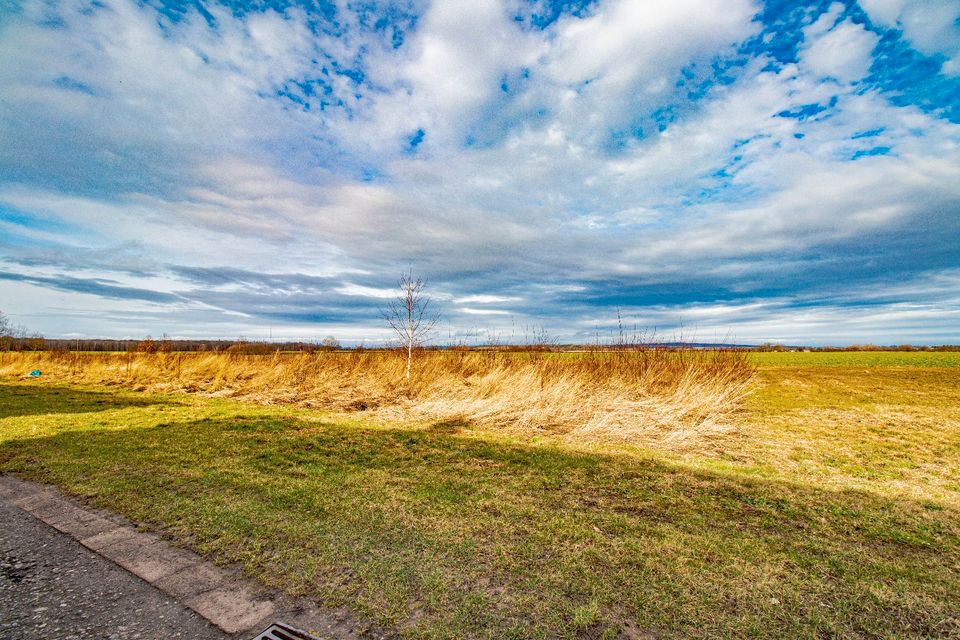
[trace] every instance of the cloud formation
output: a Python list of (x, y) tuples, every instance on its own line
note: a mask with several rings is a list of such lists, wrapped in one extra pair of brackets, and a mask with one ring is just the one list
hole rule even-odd
[(426, 276), (444, 312), (444, 336), (520, 338), (532, 326), (544, 326), (563, 339), (589, 339), (614, 327), (618, 313), (668, 334), (681, 326), (703, 339), (818, 343), (960, 341), (960, 72), (960, 10), (953, 1), (806, 2), (605, 0), (579, 3), (511, 0), (335, 3), (324, 9), (293, 3), (204, 6), (166, 2), (23, 0), (0, 13), (0, 194), (0, 306), (20, 322), (50, 334), (317, 337), (331, 332), (348, 341), (383, 337), (376, 310), (406, 267)]

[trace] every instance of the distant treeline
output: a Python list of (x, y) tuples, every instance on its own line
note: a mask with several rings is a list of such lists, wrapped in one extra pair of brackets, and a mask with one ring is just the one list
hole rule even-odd
[[(101, 352), (159, 353), (168, 352), (216, 352), (250, 354), (270, 354), (278, 351), (311, 353), (316, 351), (367, 350), (371, 349), (362, 345), (344, 347), (335, 339), (328, 337), (319, 342), (303, 341), (276, 342), (270, 341), (153, 339), (133, 340), (105, 339), (48, 339), (40, 337), (24, 338), (0, 337), (0, 351), (46, 351)], [(452, 350), (461, 351), (488, 350), (511, 351), (534, 351), (563, 350), (577, 348), (573, 345), (497, 345), (466, 346), (458, 344), (451, 346), (429, 346), (420, 350)], [(371, 350), (383, 350), (390, 347), (375, 347)]]
[(921, 346), (908, 344), (892, 345), (858, 344), (842, 347), (829, 346), (819, 347), (790, 346), (768, 343), (746, 348), (763, 352), (782, 352), (793, 351), (826, 352), (856, 351), (863, 352), (877, 351), (892, 352), (955, 352), (960, 351), (960, 345), (941, 345)]
[(140, 340), (94, 339), (54, 339), (35, 338), (28, 340), (13, 340), (11, 344), (0, 343), (0, 350), (34, 350), (96, 352), (136, 352), (147, 353), (170, 352), (221, 352), (244, 353), (272, 353), (276, 351), (287, 351), (310, 352), (320, 350), (335, 350), (340, 348), (340, 344), (318, 343), (301, 341), (291, 342), (256, 342), (240, 340), (202, 340), (156, 339), (149, 338)]
[[(220, 352), (244, 354), (270, 354), (278, 351), (311, 353), (319, 351), (364, 350), (364, 346), (344, 347), (334, 338), (328, 337), (319, 342), (303, 341), (274, 342), (239, 340), (196, 340), (147, 338), (140, 340), (94, 339), (54, 339), (35, 336), (20, 336), (0, 335), (0, 351), (46, 351), (159, 353), (164, 352)], [(430, 347), (431, 350), (482, 351), (488, 350), (526, 352), (531, 351), (591, 351), (657, 349), (738, 349), (768, 352), (802, 351), (825, 352), (851, 351), (954, 352), (960, 351), (960, 345), (939, 345), (935, 346), (858, 344), (845, 347), (819, 347), (789, 346), (780, 344), (740, 345), (672, 342), (668, 343), (642, 343), (599, 345), (595, 344), (507, 344), (467, 346), (462, 344)]]

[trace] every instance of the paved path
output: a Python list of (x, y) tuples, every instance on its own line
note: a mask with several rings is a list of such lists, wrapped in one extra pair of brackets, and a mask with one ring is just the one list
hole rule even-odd
[(358, 624), (349, 611), (325, 609), (308, 600), (263, 590), (255, 580), (244, 577), (238, 569), (218, 567), (199, 555), (171, 545), (154, 534), (140, 532), (132, 523), (110, 512), (89, 508), (61, 494), (57, 489), (0, 474), (0, 640), (39, 640), (75, 638), (164, 640), (187, 637), (192, 640), (249, 639), (278, 619), (327, 640), (377, 639), (392, 636), (370, 625)]
[(186, 638), (201, 640), (220, 640), (230, 637), (198, 614), (139, 578), (93, 552), (24, 511), (5, 501), (0, 501), (0, 636), (5, 640), (87, 639), (99, 638), (112, 640)]

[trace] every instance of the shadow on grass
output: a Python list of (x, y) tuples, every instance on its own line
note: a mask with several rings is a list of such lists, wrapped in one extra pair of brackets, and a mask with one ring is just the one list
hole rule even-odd
[(237, 414), (125, 430), (69, 432), (0, 445), (0, 469), (55, 483), (141, 521), (167, 527), (171, 535), (226, 561), (242, 562), (268, 584), (354, 606), (384, 625), (416, 625), (416, 637), (599, 637), (608, 629), (614, 638), (632, 623), (653, 636), (893, 637), (950, 635), (960, 606), (959, 543), (956, 514), (909, 502), (694, 470), (653, 459), (581, 453), (543, 446), (528, 446), (472, 437), (460, 423), (439, 424), (427, 429), (389, 429), (261, 415), (238, 406)]
[(139, 396), (129, 392), (119, 392), (82, 390), (66, 386), (47, 386), (38, 381), (36, 384), (0, 384), (0, 418), (67, 413), (86, 413), (126, 407), (140, 407), (177, 404), (175, 401), (165, 398)]

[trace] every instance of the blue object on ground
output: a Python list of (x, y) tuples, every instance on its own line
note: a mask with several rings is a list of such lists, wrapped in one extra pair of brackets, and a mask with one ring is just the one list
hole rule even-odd
[(31, 371), (28, 375), (30, 376), (28, 377), (40, 377), (42, 372), (38, 369), (35, 370)]

